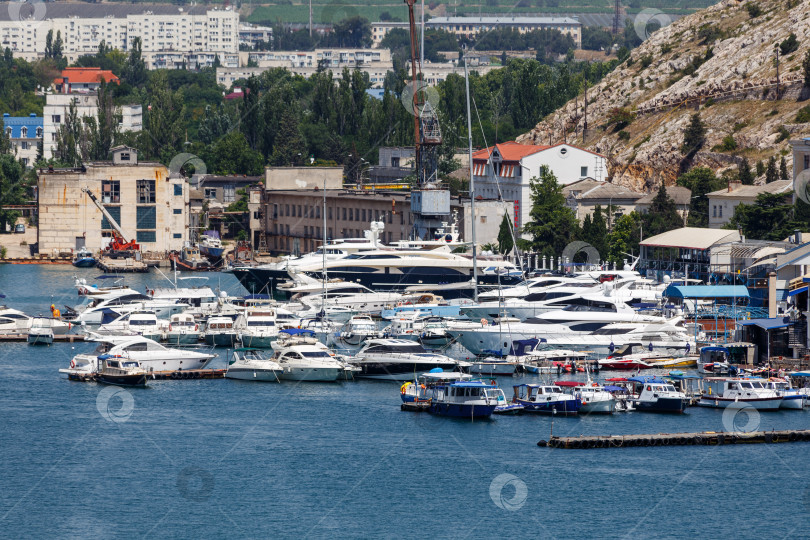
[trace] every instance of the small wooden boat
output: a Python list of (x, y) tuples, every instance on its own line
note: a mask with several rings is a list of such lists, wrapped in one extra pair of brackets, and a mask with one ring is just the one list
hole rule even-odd
[(170, 258), (173, 262), (174, 267), (178, 270), (197, 271), (210, 271), (215, 269), (213, 265), (206, 259), (201, 256), (199, 249), (195, 246), (186, 246), (178, 253), (171, 253)]
[(95, 379), (100, 383), (122, 386), (146, 386), (148, 372), (140, 366), (139, 362), (119, 356), (107, 355), (105, 354), (98, 357), (100, 367)]

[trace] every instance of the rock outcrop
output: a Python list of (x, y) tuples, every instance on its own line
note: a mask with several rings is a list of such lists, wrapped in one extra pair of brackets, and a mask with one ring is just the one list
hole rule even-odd
[[(796, 124), (797, 111), (810, 103), (799, 99), (809, 91), (803, 88), (804, 76), (802, 61), (810, 46), (810, 1), (766, 0), (749, 2), (760, 6), (761, 14), (752, 18), (745, 1), (725, 0), (716, 5), (683, 18), (654, 32), (629, 58), (587, 93), (587, 131), (583, 140), (585, 121), (583, 94), (542, 121), (517, 141), (528, 143), (564, 139), (607, 155), (612, 180), (637, 190), (650, 190), (663, 182), (670, 186), (685, 167), (691, 165), (707, 166), (719, 171), (734, 169), (745, 155), (751, 164), (774, 155), (791, 161), (787, 137), (810, 136), (810, 124)], [(698, 110), (707, 129), (706, 142), (690, 163), (685, 163), (681, 148), (684, 130), (692, 114)], [(621, 131), (608, 123), (611, 110), (625, 107), (635, 113), (635, 119)], [(793, 33), (797, 37), (798, 49), (780, 57), (777, 100), (777, 71), (775, 49)], [(735, 150), (721, 151), (716, 148), (730, 134), (738, 145)]]

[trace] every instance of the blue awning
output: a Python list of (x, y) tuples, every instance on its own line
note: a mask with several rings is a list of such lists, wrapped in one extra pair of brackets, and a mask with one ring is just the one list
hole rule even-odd
[(808, 291), (808, 286), (804, 286), (793, 290), (788, 292), (786, 297), (789, 297), (803, 293)]
[(749, 298), (748, 290), (746, 286), (738, 285), (692, 285), (688, 286), (680, 285), (669, 285), (663, 293), (663, 296), (669, 298), (696, 298), (701, 299), (724, 298)]
[(788, 327), (794, 323), (788, 318), (764, 318), (762, 319), (754, 319), (737, 321), (737, 326), (749, 326), (754, 325), (765, 330), (769, 330)]

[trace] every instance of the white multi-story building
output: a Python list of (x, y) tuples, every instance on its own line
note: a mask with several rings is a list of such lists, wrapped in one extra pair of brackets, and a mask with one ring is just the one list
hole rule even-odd
[(43, 118), (33, 113), (26, 117), (11, 117), (9, 113), (3, 113), (2, 124), (5, 135), (9, 140), (11, 147), (11, 152), (27, 167), (31, 167), (35, 163), (37, 155), (39, 142), (42, 141), (43, 133)]
[[(457, 74), (464, 77), (465, 69), (463, 63), (460, 64), (455, 62), (427, 63), (422, 64), (421, 71), (423, 80), (429, 85), (434, 86), (444, 82), (450, 74)], [(491, 71), (502, 68), (502, 65), (480, 65), (468, 68), (470, 72), (477, 72), (480, 76), (484, 76)], [(406, 73), (411, 74), (410, 60), (406, 64)]]
[[(43, 111), (43, 157), (50, 160), (56, 147), (57, 134), (67, 115), (71, 104), (75, 104), (77, 116), (81, 118), (97, 116), (98, 102), (97, 93), (100, 80), (104, 79), (112, 84), (117, 84), (118, 79), (112, 72), (95, 68), (67, 68), (54, 80), (56, 92), (46, 94), (46, 101)], [(142, 105), (122, 105), (118, 111), (121, 115), (120, 131), (142, 131)]]
[(553, 172), (559, 184), (566, 185), (585, 178), (601, 181), (605, 179), (607, 173), (605, 156), (564, 143), (551, 146), (525, 145), (511, 141), (480, 150), (473, 155), (473, 171), (475, 186), (475, 196), (484, 199), (501, 199), (507, 201), (514, 201), (516, 226), (522, 227), (530, 220), (531, 202), (531, 179), (540, 176), (541, 167), (546, 166)]
[[(441, 30), (469, 38), (473, 38), (480, 33), (502, 28), (511, 28), (521, 33), (525, 33), (537, 30), (556, 30), (573, 38), (577, 48), (581, 48), (581, 24), (577, 19), (569, 17), (524, 17), (518, 16), (486, 17), (462, 17), (434, 17), (424, 23), (428, 29)], [(379, 47), (382, 41), (388, 32), (396, 28), (408, 30), (408, 23), (402, 22), (375, 22), (371, 24), (373, 48)]]
[(226, 87), (232, 86), (235, 81), (260, 74), (270, 68), (285, 68), (293, 74), (308, 78), (320, 69), (331, 70), (336, 76), (340, 76), (344, 68), (353, 69), (357, 68), (368, 74), (372, 87), (381, 89), (387, 72), (394, 70), (390, 53), (387, 49), (316, 49), (308, 52), (272, 51), (252, 52), (248, 55), (249, 60), (256, 63), (259, 67), (224, 67), (217, 70), (217, 83)]
[(188, 55), (205, 53), (211, 55), (237, 53), (239, 44), (239, 14), (231, 9), (176, 8), (169, 6), (149, 6), (147, 10), (137, 5), (73, 4), (49, 4), (45, 5), (45, 19), (24, 18), (25, 13), (21, 13), (20, 20), (0, 20), (0, 42), (16, 56), (32, 60), (44, 56), (48, 32), (55, 41), (58, 35), (62, 40), (62, 53), (71, 62), (83, 55), (96, 53), (102, 40), (109, 47), (128, 52), (135, 37), (140, 38), (145, 62), (152, 68), (155, 56), (165, 52), (174, 52)]

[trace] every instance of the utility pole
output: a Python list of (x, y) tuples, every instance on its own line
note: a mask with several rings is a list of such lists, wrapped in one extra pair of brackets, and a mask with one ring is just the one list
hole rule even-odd
[(312, 11), (312, 0), (309, 0), (309, 34), (310, 38), (312, 38), (313, 32)]
[(588, 95), (588, 84), (586, 80), (585, 84), (584, 107), (584, 112), (583, 135), (583, 144), (587, 143), (586, 142), (588, 122), (587, 117)]

